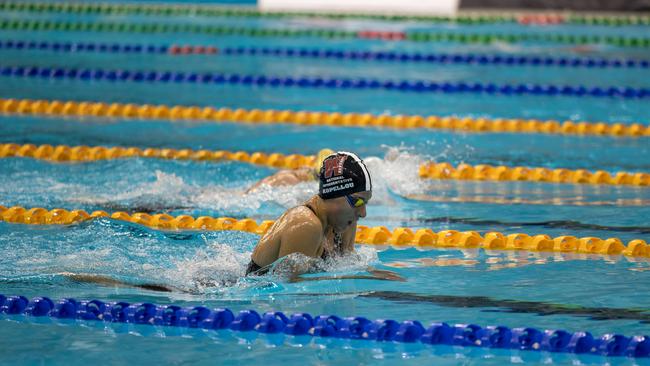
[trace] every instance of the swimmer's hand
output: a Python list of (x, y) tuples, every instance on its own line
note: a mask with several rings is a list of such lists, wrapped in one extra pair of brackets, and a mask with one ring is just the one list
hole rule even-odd
[(371, 274), (372, 274), (375, 279), (381, 280), (385, 280), (402, 282), (406, 282), (407, 280), (403, 277), (392, 271), (386, 270), (375, 269), (375, 268), (370, 267), (366, 270)]
[(146, 290), (162, 292), (175, 292), (173, 291), (186, 292), (182, 290), (168, 285), (147, 283), (137, 284), (130, 283), (106, 276), (94, 274), (62, 272), (58, 274), (76, 282), (96, 284), (102, 286), (109, 286), (133, 288), (145, 289)]
[(369, 266), (368, 271), (371, 275), (341, 275), (310, 277), (301, 277), (298, 275), (291, 276), (289, 280), (291, 283), (312, 281), (331, 280), (354, 279), (363, 279), (376, 280), (391, 281), (406, 282), (406, 279), (400, 276), (396, 273), (391, 271), (385, 270), (381, 270), (370, 267)]
[(323, 271), (323, 261), (318, 258), (312, 258), (299, 253), (293, 253), (291, 254), (279, 259), (271, 265), (271, 272), (275, 274), (289, 274), (290, 277), (294, 277), (301, 274), (310, 273), (317, 273)]

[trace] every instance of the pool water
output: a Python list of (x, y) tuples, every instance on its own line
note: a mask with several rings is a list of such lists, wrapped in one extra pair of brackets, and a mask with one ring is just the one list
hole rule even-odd
[[(68, 226), (23, 225), (0, 222), (0, 294), (205, 306), (364, 317), (492, 325), (639, 335), (650, 333), (647, 289), (650, 282), (650, 264), (647, 258), (528, 252), (356, 246), (356, 254), (326, 264), (328, 275), (365, 274), (368, 266), (394, 271), (408, 281), (340, 280), (290, 282), (282, 276), (242, 277), (259, 236), (241, 232), (167, 232), (105, 218)], [(650, 239), (650, 188), (514, 182), (431, 181), (418, 178), (418, 166), (425, 161), (617, 171), (650, 171), (649, 139), (523, 134), (468, 134), (426, 130), (222, 123), (60, 118), (4, 115), (0, 117), (0, 143), (90, 145), (233, 150), (313, 154), (323, 147), (356, 152), (368, 162), (375, 192), (362, 225), (514, 233)], [(644, 360), (535, 352), (262, 335), (255, 332), (201, 331), (131, 325), (63, 321), (0, 315), (0, 364), (49, 364), (160, 362), (175, 364), (241, 364), (247, 362), (326, 364), (424, 363), (451, 364), (555, 363), (560, 364), (641, 364)], [(0, 205), (36, 207), (221, 216), (272, 220), (317, 192), (315, 183), (244, 193), (248, 187), (276, 170), (237, 162), (202, 162), (147, 159), (124, 159), (83, 163), (55, 163), (24, 158), (0, 158)], [(98, 82), (0, 77), (0, 97), (249, 108), (507, 118), (529, 118), (647, 124), (650, 106), (645, 99), (490, 95), (484, 94), (424, 94), (374, 90), (308, 89), (218, 85)], [(50, 52), (0, 49), (0, 66), (35, 66), (237, 73), (282, 76), (326, 76), (513, 84), (532, 83), (562, 85), (648, 87), (650, 70), (458, 65), (321, 60), (255, 56), (193, 55), (188, 56)], [(260, 38), (190, 34), (143, 34), (0, 31), (0, 39), (52, 41), (239, 46), (290, 46), (340, 49), (577, 56), (570, 46), (544, 43), (482, 45), (303, 38)], [(6, 12), (2, 17), (75, 21), (154, 22), (245, 25), (253, 27), (418, 30), (450, 30), (455, 32), (554, 33), (642, 36), (648, 30), (644, 27), (461, 25), (351, 20), (119, 16), (100, 16)], [(68, 272), (97, 274), (132, 283), (160, 283), (180, 290), (170, 293), (74, 282), (63, 274)], [(594, 45), (590, 55), (611, 58), (650, 59), (648, 50)], [(561, 304), (585, 310), (579, 314), (557, 311)], [(539, 304), (533, 308), (517, 307), (506, 299)]]

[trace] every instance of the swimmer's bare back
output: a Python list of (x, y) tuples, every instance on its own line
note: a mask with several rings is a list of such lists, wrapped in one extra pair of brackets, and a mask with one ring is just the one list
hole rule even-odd
[(312, 169), (308, 168), (299, 168), (301, 169), (289, 170), (281, 170), (276, 173), (261, 180), (247, 190), (245, 193), (249, 193), (254, 191), (264, 185), (272, 187), (285, 186), (292, 186), (303, 182), (314, 181), (315, 179)]
[(321, 206), (323, 202), (319, 197), (315, 196), (303, 205), (292, 208), (282, 215), (261, 238), (251, 257), (253, 262), (260, 267), (268, 266), (280, 259), (292, 253), (298, 253), (315, 259), (319, 259), (334, 255), (345, 255), (353, 252), (356, 230), (356, 222), (339, 235), (336, 235), (332, 229), (327, 227), (327, 217)]
[(280, 258), (292, 253), (300, 253), (313, 258), (321, 258), (325, 249), (323, 242), (322, 226), (319, 220), (311, 210), (305, 206), (299, 206), (289, 210), (278, 219), (261, 238), (251, 257), (254, 263), (261, 267), (269, 266)]

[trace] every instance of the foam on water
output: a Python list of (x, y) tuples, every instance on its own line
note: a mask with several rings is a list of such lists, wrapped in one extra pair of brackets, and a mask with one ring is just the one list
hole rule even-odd
[[(96, 188), (80, 185), (69, 186), (64, 183), (65, 189), (61, 191), (67, 201), (76, 204), (99, 206), (112, 211), (123, 210), (132, 212), (138, 210), (149, 212), (190, 209), (224, 212), (232, 216), (254, 215), (260, 211), (275, 212), (279, 215), (284, 210), (302, 203), (317, 193), (317, 182), (306, 182), (291, 186), (272, 187), (263, 185), (250, 192), (245, 191), (255, 183), (244, 177), (237, 187), (219, 184), (204, 185), (195, 183), (188, 183), (184, 177), (172, 171), (158, 169), (154, 173), (154, 181), (138, 183), (135, 187), (115, 192), (98, 192)], [(412, 148), (385, 146), (386, 152), (384, 158), (368, 157), (364, 159), (371, 173), (373, 184), (373, 198), (371, 205), (383, 204), (392, 205), (391, 192), (401, 196), (423, 193), (429, 186), (418, 177), (418, 166), (428, 159), (415, 153)], [(70, 197), (69, 192), (73, 189), (80, 193)], [(56, 182), (51, 182), (50, 186), (57, 186)]]
[(192, 256), (183, 258), (171, 258), (173, 268), (151, 268), (152, 271), (159, 270), (166, 283), (186, 291), (194, 293), (213, 293), (221, 291), (223, 288), (235, 285), (245, 274), (246, 267), (250, 259), (251, 251), (240, 252), (225, 243), (212, 242), (207, 244), (205, 248), (197, 249)]
[(294, 186), (288, 186), (272, 187), (265, 185), (260, 186), (259, 188), (247, 193), (242, 189), (225, 189), (217, 186), (206, 188), (190, 198), (195, 207), (199, 208), (210, 209), (227, 210), (236, 213), (255, 213), (265, 205), (272, 205), (284, 209), (296, 206), (307, 200), (312, 196), (317, 193), (317, 187), (311, 182), (301, 183)]
[(386, 147), (386, 152), (384, 158), (371, 157), (364, 159), (370, 171), (373, 182), (373, 200), (381, 202), (384, 199), (388, 198), (391, 191), (400, 195), (405, 195), (414, 192), (420, 192), (423, 185), (418, 175), (418, 168), (425, 160), (425, 158), (414, 153), (412, 149), (407, 147)]
[(227, 211), (233, 216), (249, 214), (253, 214), (265, 205), (273, 205), (283, 208), (293, 207), (303, 202), (316, 193), (316, 187), (311, 183), (303, 183), (289, 187), (275, 187), (263, 186), (247, 194), (246, 190), (253, 182), (244, 182), (241, 187), (233, 188), (220, 185), (209, 185), (203, 186), (187, 183), (183, 178), (174, 173), (156, 170), (154, 182), (141, 183), (132, 189), (122, 193), (100, 193), (90, 192), (86, 189), (86, 193), (73, 198), (68, 198), (70, 202), (87, 205), (98, 205), (103, 207), (130, 211), (141, 210), (150, 212), (183, 209), (197, 209)]
[[(155, 284), (194, 294), (218, 294), (233, 288), (240, 290), (285, 280), (286, 274), (280, 272), (271, 274), (258, 281), (244, 280), (245, 271), (250, 259), (251, 251), (257, 241), (257, 235), (237, 232), (225, 232), (198, 234), (189, 234), (184, 238), (131, 224), (105, 219), (99, 219), (91, 222), (68, 227), (64, 233), (31, 226), (23, 226), (12, 232), (3, 233), (3, 243), (11, 244), (11, 248), (2, 248), (6, 254), (0, 261), (3, 275), (1, 281), (67, 281), (70, 273), (108, 277), (129, 284)], [(363, 248), (350, 255), (323, 261), (319, 267), (324, 271), (337, 273), (362, 271), (369, 265), (378, 261), (377, 252), (371, 248)], [(175, 240), (182, 240), (182, 245), (177, 244)], [(32, 255), (36, 249), (38, 256)]]

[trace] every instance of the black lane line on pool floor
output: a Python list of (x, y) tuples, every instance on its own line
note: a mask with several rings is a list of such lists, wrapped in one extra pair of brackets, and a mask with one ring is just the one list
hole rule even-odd
[[(541, 316), (564, 315), (583, 317), (596, 321), (611, 320), (636, 320), (643, 324), (650, 324), (650, 311), (642, 309), (599, 307), (589, 307), (567, 304), (559, 304), (536, 301), (529, 301), (506, 299), (496, 299), (485, 296), (464, 296), (424, 294), (396, 291), (370, 291), (368, 292), (311, 293), (300, 293), (276, 294), (276, 296), (307, 296), (311, 297), (340, 296), (356, 296), (362, 298), (372, 298), (400, 303), (419, 304), (426, 303), (443, 307), (458, 308), (484, 308), (483, 312), (524, 313), (529, 314), (536, 314)], [(105, 276), (89, 274), (70, 274), (65, 276), (72, 281), (86, 283), (91, 283), (103, 286), (118, 286), (135, 288), (158, 292), (189, 292), (162, 284), (145, 283), (139, 284), (129, 283)], [(0, 279), (0, 284), (33, 283), (28, 279)], [(308, 277), (300, 279), (306, 281), (315, 281), (321, 279), (317, 277)], [(245, 303), (251, 303), (247, 299)], [(326, 279), (334, 279), (330, 277)]]
[(496, 299), (484, 296), (462, 296), (423, 294), (395, 291), (373, 291), (369, 292), (314, 293), (295, 293), (286, 295), (305, 296), (325, 296), (356, 295), (363, 298), (372, 298), (395, 302), (415, 304), (427, 303), (444, 307), (461, 308), (492, 308), (481, 311), (488, 312), (521, 313), (536, 314), (541, 316), (558, 315), (564, 315), (586, 317), (591, 320), (636, 320), (643, 324), (650, 324), (650, 314), (647, 310), (628, 308), (588, 307), (575, 305), (505, 299)]

